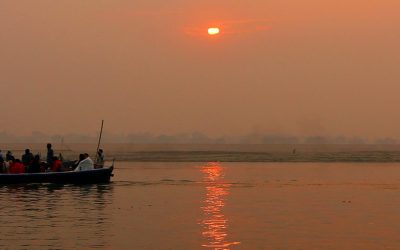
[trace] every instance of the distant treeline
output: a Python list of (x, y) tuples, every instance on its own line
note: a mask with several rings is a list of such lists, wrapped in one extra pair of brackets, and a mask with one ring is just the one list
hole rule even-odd
[[(399, 139), (389, 138), (368, 139), (357, 137), (334, 136), (332, 137), (322, 136), (313, 136), (303, 137), (283, 135), (273, 135), (253, 133), (237, 136), (231, 136), (211, 137), (199, 132), (194, 132), (196, 133), (167, 135), (162, 134), (158, 135), (149, 133), (141, 133), (123, 134), (103, 133), (103, 142), (108, 143), (120, 143), (143, 144), (400, 144)], [(31, 135), (21, 136), (14, 135), (6, 132), (0, 132), (0, 143), (24, 143), (28, 142), (37, 143), (43, 143), (47, 142), (60, 143), (64, 142), (69, 143), (95, 143), (98, 139), (96, 134), (76, 134), (54, 135), (49, 135), (39, 132), (33, 132)]]

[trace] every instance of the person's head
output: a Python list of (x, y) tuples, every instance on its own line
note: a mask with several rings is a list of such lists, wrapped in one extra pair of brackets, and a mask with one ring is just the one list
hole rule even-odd
[(34, 160), (36, 161), (40, 161), (40, 154), (39, 156), (38, 154), (34, 156)]
[(11, 151), (7, 151), (7, 154), (11, 155), (13, 153)]
[(89, 157), (89, 154), (88, 153), (84, 153), (84, 157), (85, 159)]
[(21, 163), (20, 159), (15, 159), (16, 164), (17, 163)]
[(54, 161), (58, 160), (58, 158), (59, 157), (55, 156), (51, 159)]
[(30, 153), (30, 149), (25, 149), (25, 153), (28, 154)]
[(103, 149), (99, 149), (99, 153), (103, 153)]
[(81, 160), (85, 159), (85, 158), (84, 154), (80, 154), (79, 157), (80, 162)]
[(50, 143), (48, 143), (47, 146), (48, 149), (51, 149), (52, 148), (52, 144)]

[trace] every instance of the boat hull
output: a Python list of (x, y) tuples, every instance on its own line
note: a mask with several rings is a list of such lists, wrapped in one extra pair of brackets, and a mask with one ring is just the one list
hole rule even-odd
[(69, 184), (83, 184), (106, 183), (110, 182), (113, 170), (113, 166), (109, 168), (105, 168), (83, 171), (54, 172), (36, 173), (12, 174), (0, 174), (0, 185), (5, 184), (15, 184), (38, 183), (46, 183)]

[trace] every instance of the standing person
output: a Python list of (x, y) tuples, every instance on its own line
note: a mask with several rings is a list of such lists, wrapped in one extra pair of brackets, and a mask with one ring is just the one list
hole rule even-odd
[(25, 153), (26, 154), (22, 155), (22, 162), (24, 165), (25, 166), (29, 166), (33, 161), (34, 157), (32, 153), (31, 154), (30, 149), (25, 149)]
[(47, 146), (47, 155), (46, 162), (48, 167), (51, 167), (53, 163), (54, 154), (54, 150), (52, 148), (52, 144), (48, 143)]
[(103, 149), (99, 149), (97, 153), (96, 161), (95, 166), (98, 168), (102, 168), (104, 165), (104, 156)]

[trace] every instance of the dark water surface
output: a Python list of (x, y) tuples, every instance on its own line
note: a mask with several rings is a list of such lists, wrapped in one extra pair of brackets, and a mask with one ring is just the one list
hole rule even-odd
[(113, 185), (68, 186), (46, 185), (29, 185), (25, 186), (16, 186), (0, 187), (1, 206), (0, 211), (1, 215), (0, 224), (0, 249), (107, 249), (111, 244), (110, 240), (111, 236), (107, 233), (112, 222), (112, 219), (109, 206), (113, 201)]
[(206, 164), (192, 163), (140, 163), (118, 162), (112, 184), (77, 186), (71, 185), (44, 185), (0, 186), (0, 249), (217, 249), (399, 249), (400, 217), (398, 210), (400, 206), (400, 164), (308, 163), (210, 163)]

